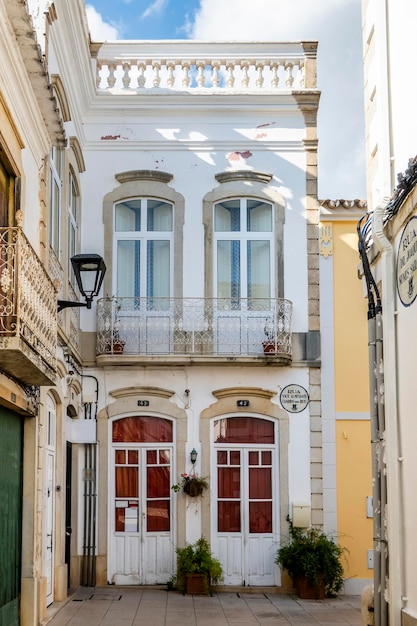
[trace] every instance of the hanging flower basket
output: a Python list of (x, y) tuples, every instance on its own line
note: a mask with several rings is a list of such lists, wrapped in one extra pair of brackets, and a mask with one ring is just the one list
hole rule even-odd
[(204, 490), (208, 488), (208, 483), (206, 479), (199, 477), (195, 475), (182, 474), (182, 481), (170, 487), (177, 492), (181, 490), (189, 496), (194, 497), (201, 496)]

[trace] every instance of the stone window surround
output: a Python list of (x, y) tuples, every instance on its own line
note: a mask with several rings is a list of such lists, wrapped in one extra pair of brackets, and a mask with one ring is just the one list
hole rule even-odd
[(215, 176), (220, 185), (203, 197), (203, 220), (205, 235), (205, 297), (209, 298), (213, 297), (214, 289), (213, 263), (214, 253), (213, 246), (214, 220), (213, 207), (215, 203), (234, 198), (256, 198), (272, 204), (274, 212), (273, 222), (275, 247), (274, 253), (275, 297), (284, 298), (283, 228), (285, 220), (285, 200), (279, 191), (273, 187), (266, 187), (272, 178), (272, 174), (246, 170), (241, 171), (237, 171), (220, 173)]
[(113, 271), (114, 267), (113, 258), (113, 227), (114, 221), (113, 217), (114, 205), (123, 200), (142, 197), (157, 198), (170, 202), (174, 208), (174, 224), (173, 228), (174, 244), (174, 265), (173, 272), (174, 278), (173, 297), (182, 297), (183, 291), (183, 231), (185, 204), (184, 197), (167, 184), (172, 180), (173, 175), (162, 171), (144, 170), (135, 170), (114, 175), (120, 185), (107, 194), (103, 200), (104, 242), (104, 256), (106, 260), (107, 270), (104, 281), (104, 294), (113, 296)]

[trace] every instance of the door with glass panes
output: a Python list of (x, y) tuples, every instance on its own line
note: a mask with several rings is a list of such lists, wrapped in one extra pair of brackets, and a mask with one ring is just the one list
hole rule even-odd
[(272, 421), (253, 417), (233, 417), (216, 420), (213, 428), (214, 440), (213, 477), (216, 477), (216, 498), (213, 514), (213, 548), (221, 560), (225, 575), (224, 584), (252, 586), (273, 585), (278, 584), (279, 571), (274, 562), (279, 534), (279, 485), (277, 451), (277, 443), (278, 435), (276, 423)]
[(112, 439), (110, 472), (111, 486), (108, 582), (115, 584), (141, 584), (145, 585), (166, 583), (173, 574), (174, 568), (172, 497), (171, 484), (173, 449), (173, 426), (170, 420), (149, 416), (137, 416), (123, 418), (112, 423)]

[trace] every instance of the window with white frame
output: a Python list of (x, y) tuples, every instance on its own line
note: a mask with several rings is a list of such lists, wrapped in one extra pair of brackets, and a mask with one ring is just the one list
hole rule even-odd
[(61, 210), (62, 178), (62, 151), (53, 146), (50, 157), (50, 203), (49, 238), (51, 246), (59, 258), (60, 252)]
[(78, 253), (78, 230), (79, 208), (79, 196), (75, 178), (72, 172), (70, 170), (69, 177), (68, 200), (68, 273), (71, 283), (74, 288), (76, 287), (76, 281), (71, 262), (71, 258)]
[(163, 199), (147, 198), (133, 198), (117, 202), (114, 211), (114, 257), (116, 261), (116, 270), (114, 275), (115, 285), (115, 293), (120, 297), (170, 297), (172, 293), (173, 256), (173, 205)]
[(235, 198), (217, 202), (214, 206), (214, 296), (223, 300), (224, 307), (239, 310), (242, 298), (246, 300), (248, 309), (258, 309), (259, 299), (271, 298), (275, 296), (274, 273), (273, 269), (274, 257), (273, 208), (271, 203), (256, 198)]

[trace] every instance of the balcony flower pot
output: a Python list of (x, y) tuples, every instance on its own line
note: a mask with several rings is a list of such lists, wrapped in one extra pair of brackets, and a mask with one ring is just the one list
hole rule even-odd
[(274, 355), (276, 354), (276, 349), (277, 347), (275, 342), (273, 341), (265, 341), (261, 344), (263, 345), (263, 349), (265, 354)]
[(344, 581), (343, 574), (344, 572), (341, 559), (346, 550), (324, 533), (317, 529), (311, 528), (306, 529), (293, 526), (288, 516), (290, 540), (279, 548), (275, 561), (278, 564), (290, 574), (297, 592), (302, 597), (307, 598), (320, 599), (324, 597), (335, 597), (342, 588)]

